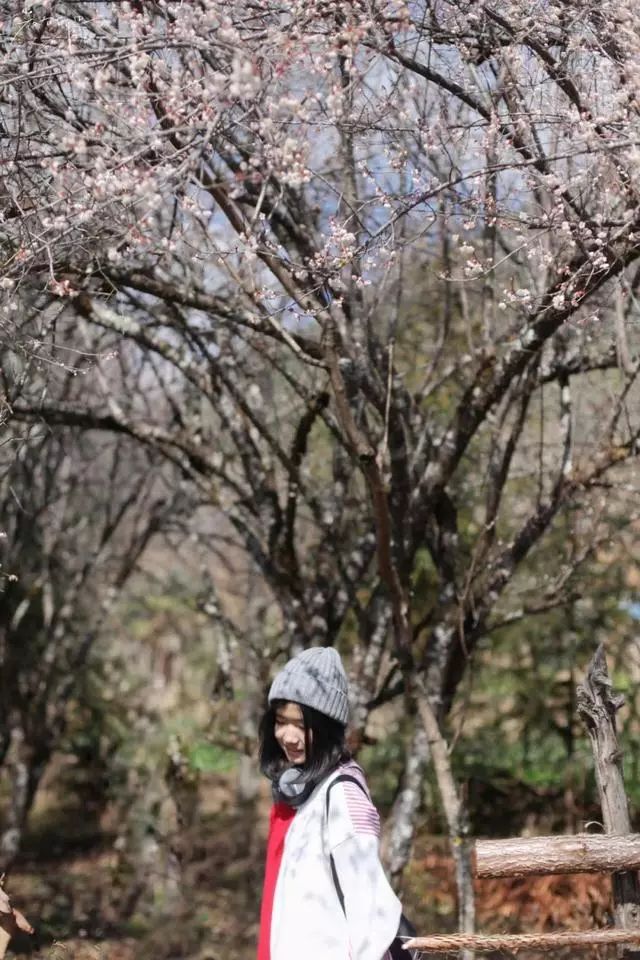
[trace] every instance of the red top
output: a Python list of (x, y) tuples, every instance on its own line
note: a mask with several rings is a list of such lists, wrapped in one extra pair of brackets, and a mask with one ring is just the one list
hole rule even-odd
[(272, 909), (278, 874), (283, 853), (286, 834), (296, 812), (295, 808), (285, 803), (275, 803), (271, 810), (267, 846), (265, 874), (261, 910), (257, 960), (270, 960), (270, 942)]

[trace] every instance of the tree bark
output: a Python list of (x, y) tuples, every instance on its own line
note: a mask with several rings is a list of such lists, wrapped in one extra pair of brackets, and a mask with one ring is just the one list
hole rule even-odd
[[(624, 702), (624, 698), (613, 693), (608, 673), (604, 649), (601, 643), (589, 666), (584, 683), (578, 687), (577, 696), (579, 714), (585, 722), (592, 745), (599, 797), (602, 809), (603, 822), (606, 834), (627, 835), (631, 832), (629, 809), (623, 781), (622, 758), (618, 743), (616, 725), (616, 714)], [(636, 870), (627, 870), (613, 874), (614, 923), (619, 927), (628, 929), (640, 927), (640, 879)], [(640, 960), (640, 950), (622, 950), (622, 956), (635, 960)]]
[(0, 836), (0, 873), (4, 873), (11, 865), (19, 850), (23, 831), (29, 808), (29, 796), (30, 772), (28, 759), (26, 755), (26, 747), (24, 731), (20, 723), (15, 722), (11, 725), (10, 742), (6, 763), (10, 785), (9, 792), (9, 802), (4, 827)]
[[(471, 859), (471, 846), (468, 835), (468, 825), (465, 808), (457, 788), (452, 770), (448, 746), (441, 732), (439, 723), (420, 678), (414, 677), (413, 682), (419, 715), (426, 731), (439, 790), (447, 823), (451, 850), (455, 864), (456, 884), (458, 895), (458, 928), (462, 934), (473, 934), (475, 927), (475, 899)], [(471, 949), (463, 948), (460, 955), (465, 960), (470, 960), (473, 956)]]
[(541, 874), (559, 874), (637, 870), (640, 866), (640, 834), (619, 836), (580, 834), (573, 836), (534, 837), (475, 841), (473, 853), (474, 874), (479, 878), (520, 877)]
[(124, 801), (120, 831), (116, 843), (119, 854), (118, 862), (112, 876), (112, 902), (108, 905), (115, 919), (130, 919), (135, 915), (144, 922), (152, 923), (161, 917), (183, 915), (186, 901), (183, 896), (179, 846), (178, 807), (157, 762), (149, 772), (131, 770), (128, 802)]
[(357, 652), (359, 656), (354, 658), (354, 671), (349, 682), (350, 714), (350, 743), (356, 753), (363, 741), (369, 712), (369, 702), (375, 695), (377, 682), (391, 621), (391, 612), (386, 597), (381, 595), (373, 599), (372, 608), (367, 617), (367, 625), (372, 627), (361, 640)]
[[(11, 711), (9, 726), (8, 747), (3, 764), (0, 764), (0, 769), (6, 770), (6, 776), (9, 786), (9, 798), (7, 812), (0, 833), (0, 874), (9, 871), (20, 850), (24, 832), (36, 793), (51, 756), (51, 748), (49, 740), (50, 730), (34, 722), (33, 717), (23, 716), (18, 709)], [(25, 730), (29, 730), (30, 739), (28, 740)]]
[(430, 755), (428, 736), (421, 722), (418, 718), (407, 756), (402, 786), (394, 803), (390, 818), (390, 827), (385, 847), (385, 856), (394, 885), (398, 888), (404, 870), (410, 858), (415, 829), (415, 821), (421, 798), (423, 779)]
[[(244, 697), (241, 701), (239, 722), (240, 732), (245, 741), (253, 743), (257, 742), (260, 716), (264, 694), (261, 685), (260, 666), (254, 651), (249, 647), (246, 652), (243, 686)], [(248, 822), (252, 822), (255, 803), (258, 795), (261, 778), (254, 757), (241, 754), (239, 761), (238, 775), (236, 788), (237, 800), (248, 815)], [(250, 837), (246, 838), (250, 846)]]

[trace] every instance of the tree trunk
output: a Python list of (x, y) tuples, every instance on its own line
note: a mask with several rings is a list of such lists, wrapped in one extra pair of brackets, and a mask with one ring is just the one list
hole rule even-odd
[(22, 724), (16, 720), (11, 726), (9, 746), (5, 763), (9, 784), (9, 800), (4, 827), (0, 836), (0, 873), (7, 871), (17, 855), (21, 844), (24, 827), (29, 810), (30, 783), (31, 779), (24, 732)]
[(176, 856), (182, 874), (192, 857), (193, 847), (199, 823), (199, 778), (197, 773), (193, 771), (179, 741), (176, 739), (170, 744), (164, 776), (164, 780), (175, 809), (175, 831), (170, 843), (170, 852)]
[[(413, 682), (419, 714), (426, 731), (439, 790), (448, 827), (450, 845), (455, 865), (456, 883), (458, 894), (458, 926), (461, 933), (472, 934), (475, 929), (475, 901), (471, 857), (472, 849), (468, 835), (468, 825), (465, 808), (456, 786), (451, 765), (448, 746), (441, 732), (438, 720), (430, 702), (424, 686), (418, 677), (414, 677)], [(460, 955), (468, 960), (473, 956), (471, 949), (463, 949)]]
[(391, 621), (391, 612), (386, 597), (374, 598), (372, 610), (367, 618), (368, 623), (374, 621), (369, 636), (362, 638), (357, 652), (359, 656), (354, 656), (354, 671), (349, 684), (350, 710), (350, 744), (356, 753), (363, 740), (369, 712), (368, 704), (375, 694), (383, 654), (385, 650), (387, 637)]
[[(587, 727), (593, 750), (597, 785), (602, 810), (603, 822), (606, 834), (627, 835), (631, 833), (631, 826), (628, 803), (624, 787), (622, 767), (622, 758), (618, 743), (616, 725), (616, 714), (624, 702), (624, 698), (613, 693), (608, 673), (604, 649), (600, 644), (590, 664), (585, 681), (578, 689), (578, 710)], [(612, 875), (615, 925), (627, 929), (640, 927), (640, 879), (636, 870), (628, 870)], [(640, 960), (640, 950), (622, 950), (622, 955), (632, 960)]]
[[(239, 725), (241, 737), (247, 742), (257, 745), (260, 719), (264, 708), (264, 690), (268, 675), (268, 666), (262, 653), (258, 651), (252, 642), (246, 643), (239, 649), (236, 636), (234, 643), (233, 670), (238, 677), (242, 693), (240, 705)], [(247, 854), (254, 854), (256, 807), (262, 776), (254, 757), (242, 752), (239, 759), (238, 776), (236, 784), (236, 798), (245, 820), (244, 847)], [(258, 573), (254, 566), (250, 564), (247, 574), (244, 610), (245, 619), (244, 630), (249, 634), (253, 624), (262, 622), (268, 614), (261, 594)]]
[(519, 877), (539, 875), (638, 870), (640, 866), (640, 834), (619, 836), (581, 834), (573, 836), (523, 837), (495, 840), (480, 840), (475, 843), (473, 853), (474, 872), (478, 878)]
[[(260, 819), (257, 813), (260, 785), (263, 778), (254, 754), (249, 755), (242, 751), (239, 759), (236, 786), (236, 812), (241, 824), (234, 850), (234, 859), (255, 862), (262, 858), (261, 846), (262, 840), (258, 827)], [(241, 671), (241, 682), (242, 695), (239, 720), (240, 732), (245, 743), (257, 744), (258, 740), (260, 719), (263, 708), (264, 691), (267, 679), (265, 662), (251, 644), (247, 644), (242, 656)], [(254, 910), (255, 890), (255, 879), (249, 870), (242, 890), (246, 911)], [(264, 612), (260, 608), (254, 612), (258, 623), (264, 618)], [(250, 610), (251, 584), (250, 580), (247, 609)]]
[(417, 717), (412, 740), (408, 751), (402, 785), (392, 809), (384, 854), (394, 886), (400, 887), (403, 872), (410, 858), (415, 828), (415, 821), (421, 799), (423, 779), (430, 755), (428, 737), (423, 725)]
[(49, 737), (50, 731), (34, 724), (31, 719), (31, 742), (27, 742), (23, 720), (16, 711), (11, 722), (9, 737), (9, 745), (5, 759), (4, 768), (7, 772), (9, 785), (9, 803), (0, 838), (0, 874), (8, 871), (20, 850), (27, 821), (32, 808), (38, 787), (51, 756), (51, 751)]
[(145, 775), (130, 770), (131, 787), (128, 802), (123, 810), (120, 833), (116, 842), (119, 855), (112, 886), (113, 900), (106, 909), (113, 913), (113, 918), (128, 919), (135, 915), (144, 922), (152, 923), (163, 917), (181, 915), (186, 905), (182, 893), (178, 815), (177, 806), (158, 764)]
[[(241, 736), (246, 742), (257, 743), (258, 737), (258, 730), (263, 694), (257, 659), (253, 651), (247, 651), (247, 661), (243, 679), (243, 695), (240, 706), (239, 729)], [(255, 758), (242, 753), (240, 756), (236, 789), (237, 801), (249, 815), (253, 811), (258, 794), (261, 778)]]

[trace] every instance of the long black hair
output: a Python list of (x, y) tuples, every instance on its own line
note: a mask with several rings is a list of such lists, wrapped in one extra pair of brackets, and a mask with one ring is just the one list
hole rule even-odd
[[(305, 761), (301, 768), (304, 772), (306, 779), (320, 780), (338, 765), (349, 760), (351, 755), (345, 744), (345, 726), (339, 722), (306, 705), (299, 704), (302, 713), (305, 735)], [(272, 780), (277, 780), (281, 772), (288, 767), (288, 761), (275, 736), (276, 712), (289, 700), (274, 700), (268, 707), (261, 720), (259, 731), (259, 765), (263, 774)]]

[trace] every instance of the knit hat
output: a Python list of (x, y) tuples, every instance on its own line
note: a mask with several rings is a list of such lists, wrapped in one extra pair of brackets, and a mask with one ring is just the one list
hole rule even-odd
[(287, 700), (311, 707), (346, 726), (348, 720), (347, 677), (340, 656), (333, 647), (313, 647), (302, 652), (287, 662), (284, 667), (276, 676), (271, 686), (268, 697), (269, 704), (276, 700)]

